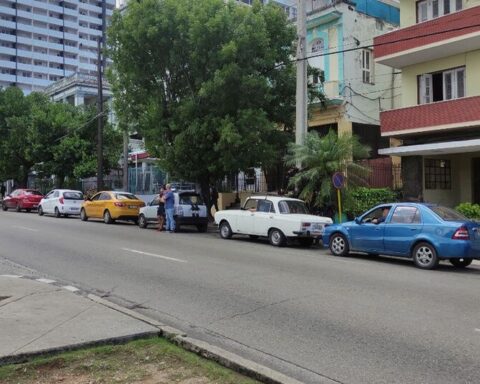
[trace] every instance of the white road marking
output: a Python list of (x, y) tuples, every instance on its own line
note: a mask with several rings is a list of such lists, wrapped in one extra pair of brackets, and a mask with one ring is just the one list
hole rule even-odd
[(475, 328), (476, 333), (477, 332), (480, 332), (480, 328)]
[(174, 258), (156, 254), (150, 253), (132, 249), (124, 248), (122, 248), (122, 250), (130, 252), (144, 255), (158, 258), (170, 261), (178, 262), (183, 263), (187, 263), (187, 261), (185, 260)]
[(0, 275), (0, 277), (4, 277), (15, 278), (20, 278), (24, 276), (20, 275), (15, 275), (3, 274), (5, 275)]
[(34, 232), (38, 232), (38, 229), (35, 229), (22, 226), (12, 226), (15, 228), (26, 230)]
[(57, 281), (53, 280), (44, 278), (38, 278), (40, 279), (36, 279), (36, 281), (49, 284), (55, 283)]
[(74, 292), (75, 292), (79, 291), (79, 289), (75, 287), (71, 286), (64, 286), (61, 288), (63, 288), (69, 291)]

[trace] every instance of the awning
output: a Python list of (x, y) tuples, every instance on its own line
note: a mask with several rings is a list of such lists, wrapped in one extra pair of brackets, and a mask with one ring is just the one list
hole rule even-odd
[(437, 143), (413, 145), (393, 147), (378, 150), (379, 155), (403, 156), (426, 155), (434, 155), (453, 154), (473, 152), (480, 152), (480, 139), (475, 139), (471, 140), (455, 141)]

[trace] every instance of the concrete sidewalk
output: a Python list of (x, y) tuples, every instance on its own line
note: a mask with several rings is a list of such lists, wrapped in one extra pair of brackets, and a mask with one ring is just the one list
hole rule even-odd
[(0, 363), (22, 361), (25, 357), (37, 354), (76, 348), (101, 342), (111, 342), (127, 340), (149, 335), (156, 335), (160, 332), (158, 328), (75, 293), (75, 288), (52, 285), (52, 281), (44, 280), (39, 281), (25, 278), (0, 276)]
[(191, 338), (179, 330), (169, 327), (143, 315), (93, 295), (83, 293), (75, 287), (60, 285), (52, 280), (10, 275), (0, 275), (0, 365), (23, 362), (34, 356), (55, 353), (100, 344), (124, 342), (143, 337), (163, 336), (183, 348), (259, 381), (274, 384), (301, 384), (300, 382), (281, 373), (199, 340)]

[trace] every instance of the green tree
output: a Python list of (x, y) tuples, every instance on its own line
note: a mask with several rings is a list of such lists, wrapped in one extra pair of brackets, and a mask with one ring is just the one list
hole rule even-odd
[(141, 2), (131, 2), (123, 15), (115, 13), (109, 31), (109, 54), (114, 63), (109, 75), (115, 97), (115, 106), (119, 119), (134, 125), (145, 138), (149, 152), (160, 159), (162, 167), (176, 177), (199, 182), (205, 192), (209, 184), (227, 174), (255, 166), (269, 167), (282, 157), (281, 149), (287, 141), (283, 132), (277, 127), (292, 127), (295, 91), (295, 73), (291, 61), (295, 31), (280, 8), (271, 5), (263, 6), (258, 2), (252, 7), (243, 7), (220, 0), (145, 0)]
[[(75, 107), (65, 103), (55, 103), (49, 100), (47, 96), (39, 93), (32, 93), (25, 97), (21, 90), (15, 87), (11, 87), (0, 91), (0, 134), (2, 138), (0, 145), (0, 179), (15, 179), (19, 185), (25, 186), (30, 172), (34, 169), (40, 176), (49, 177), (55, 174), (58, 188), (62, 186), (66, 178), (76, 178), (96, 175), (96, 113), (93, 108)], [(118, 162), (121, 149), (121, 142), (120, 135), (110, 125), (106, 124), (105, 133), (105, 166), (106, 172)]]
[(287, 166), (294, 167), (301, 163), (300, 169), (289, 181), (289, 186), (299, 188), (299, 196), (312, 206), (320, 207), (331, 202), (334, 189), (332, 181), (332, 177), (335, 172), (343, 172), (347, 177), (348, 188), (360, 185), (365, 185), (369, 169), (360, 164), (353, 162), (352, 158), (359, 159), (368, 157), (370, 149), (359, 141), (358, 137), (344, 134), (339, 136), (335, 131), (331, 130), (328, 134), (322, 137), (315, 131), (309, 132), (306, 136), (304, 145), (291, 144), (285, 160)]

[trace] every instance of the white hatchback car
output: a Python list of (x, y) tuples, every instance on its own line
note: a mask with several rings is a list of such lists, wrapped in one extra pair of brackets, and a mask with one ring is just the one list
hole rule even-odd
[(223, 210), (215, 213), (215, 221), (219, 226), (220, 236), (225, 239), (231, 238), (233, 234), (246, 234), (253, 238), (261, 237), (267, 237), (273, 246), (285, 246), (289, 240), (297, 239), (302, 246), (311, 246), (315, 239), (321, 238), (326, 225), (332, 224), (332, 218), (310, 215), (307, 208), (302, 200), (279, 196), (252, 196), (247, 199), (243, 207), (239, 210)]
[(62, 216), (67, 217), (70, 215), (79, 215), (84, 199), (82, 191), (61, 189), (54, 189), (47, 194), (40, 202), (38, 208), (38, 214), (41, 216), (45, 214), (52, 214), (58, 217)]

